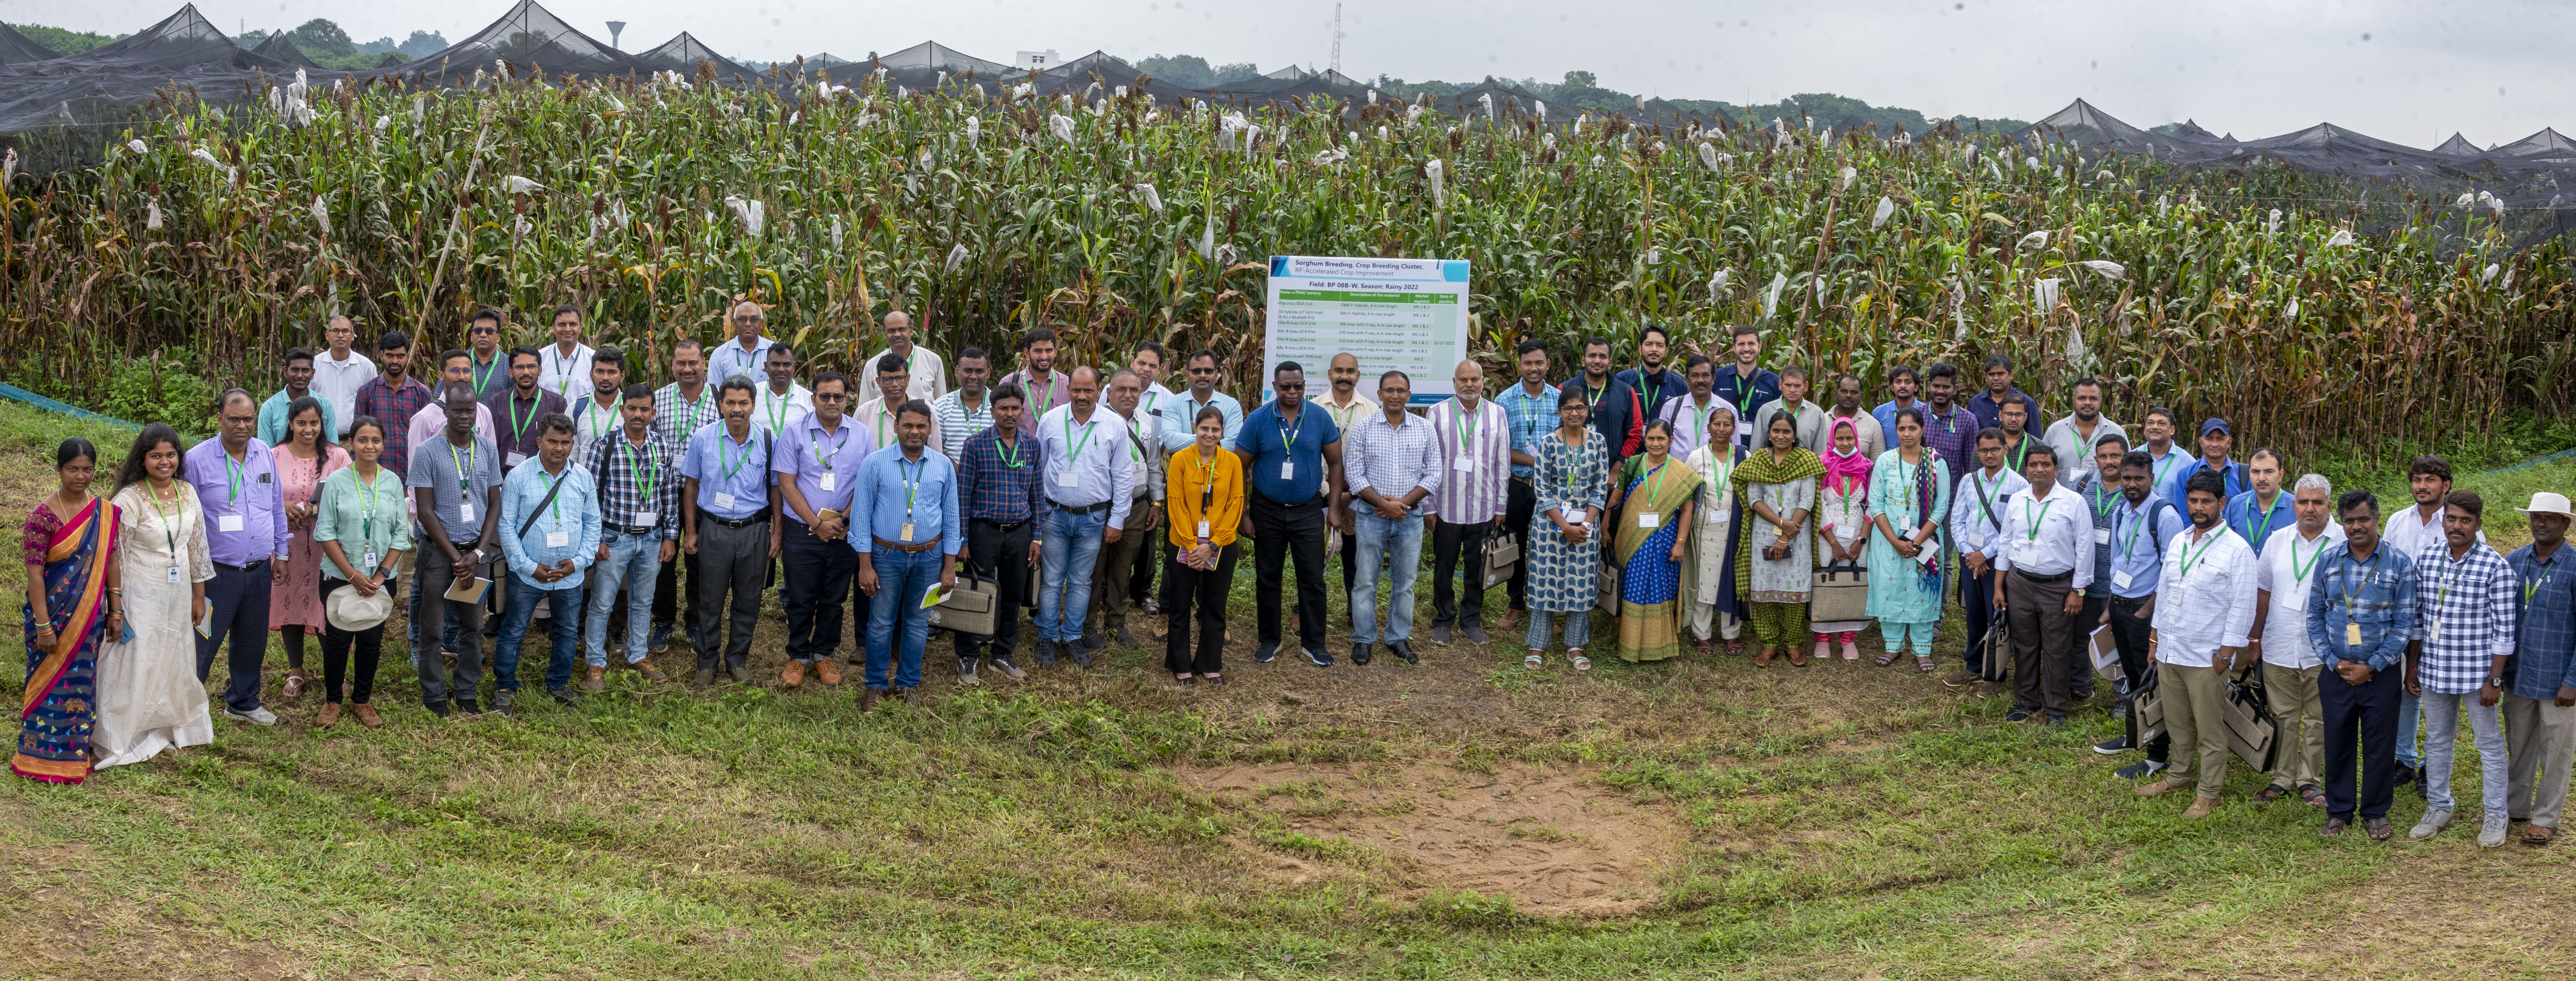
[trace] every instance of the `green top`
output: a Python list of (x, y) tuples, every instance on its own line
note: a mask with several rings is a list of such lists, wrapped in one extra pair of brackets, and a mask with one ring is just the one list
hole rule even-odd
[[(339, 541), (348, 562), (362, 573), (373, 572), (364, 566), (366, 552), (374, 552), (379, 563), (389, 566), (388, 554), (412, 549), (408, 515), (404, 506), (404, 479), (388, 468), (379, 467), (372, 487), (361, 483), (355, 464), (329, 474), (318, 497), (319, 509), (313, 533), (315, 542)], [(325, 577), (346, 581), (337, 564), (324, 558), (320, 566)]]

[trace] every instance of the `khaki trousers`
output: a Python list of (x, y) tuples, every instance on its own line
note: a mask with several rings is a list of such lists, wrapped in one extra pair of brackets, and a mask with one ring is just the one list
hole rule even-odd
[(2224, 709), (2226, 676), (2211, 668), (2159, 664), (2158, 682), (2167, 728), (2172, 739), (2167, 780), (2176, 783), (2191, 780), (2197, 767), (2197, 796), (2214, 799), (2220, 796), (2230, 752)]
[(2501, 702), (2508, 749), (2508, 812), (2516, 819), (2527, 819), (2539, 826), (2558, 828), (2570, 786), (2571, 763), (2576, 763), (2576, 706), (2561, 708), (2551, 699), (2532, 699), (2507, 692)]
[(2278, 725), (2278, 736), (2285, 750), (2275, 768), (2272, 784), (2292, 789), (2319, 784), (2322, 771), (2325, 742), (2319, 691), (2322, 664), (2298, 670), (2267, 663), (2262, 668), (2267, 704)]

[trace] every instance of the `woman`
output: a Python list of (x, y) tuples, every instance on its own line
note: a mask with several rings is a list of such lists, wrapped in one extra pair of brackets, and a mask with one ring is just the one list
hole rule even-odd
[(113, 500), (120, 519), (118, 581), (123, 590), (111, 607), (125, 612), (128, 622), (97, 658), (97, 721), (93, 738), (93, 765), (100, 769), (148, 760), (164, 749), (210, 744), (213, 734), (208, 695), (196, 671), (195, 625), (208, 615), (203, 583), (213, 578), (204, 517), (195, 493), (183, 480), (182, 448), (177, 433), (164, 423), (146, 426), (122, 464)]
[(1871, 566), (1877, 573), (1871, 578), (1867, 611), (1878, 623), (1887, 651), (1875, 661), (1883, 668), (1901, 655), (1910, 638), (1919, 671), (1935, 672), (1932, 644), (1944, 604), (1941, 528), (1950, 506), (1949, 463), (1923, 443), (1924, 426), (1920, 410), (1905, 407), (1893, 414), (1898, 446), (1880, 454), (1870, 481), (1869, 515), (1878, 533), (1870, 541)]
[[(1195, 417), (1196, 452), (1176, 454), (1167, 462), (1167, 501), (1172, 519), (1167, 535), (1175, 550), (1167, 564), (1162, 609), (1168, 620), (1166, 664), (1178, 683), (1189, 686), (1201, 678), (1212, 685), (1225, 685), (1220, 657), (1225, 634), (1225, 606), (1239, 552), (1236, 532), (1244, 512), (1245, 492), (1240, 458), (1219, 448), (1226, 419), (1216, 406), (1203, 407)], [(1196, 606), (1199, 638), (1193, 655), (1190, 637), (1191, 609)]]
[(1530, 613), (1525, 668), (1540, 669), (1553, 636), (1556, 615), (1564, 615), (1563, 639), (1569, 664), (1577, 671), (1588, 671), (1591, 663), (1582, 651), (1589, 638), (1589, 612), (1598, 602), (1601, 551), (1599, 537), (1608, 473), (1608, 445), (1588, 424), (1591, 409), (1579, 386), (1567, 385), (1559, 395), (1560, 428), (1539, 439), (1534, 486), (1546, 525), (1536, 527), (1528, 540), (1526, 601)]
[(1740, 547), (1741, 511), (1731, 484), (1731, 472), (1746, 452), (1733, 443), (1737, 420), (1733, 408), (1720, 403), (1711, 409), (1706, 442), (1693, 451), (1685, 463), (1700, 475), (1704, 486), (1695, 531), (1691, 537), (1691, 555), (1683, 570), (1682, 593), (1690, 599), (1690, 626), (1699, 654), (1711, 654), (1712, 629), (1726, 641), (1729, 655), (1742, 655), (1741, 623), (1745, 611), (1735, 598), (1734, 556)]
[[(395, 592), (394, 576), (401, 558), (412, 546), (403, 509), (403, 478), (378, 465), (385, 438), (385, 426), (371, 416), (357, 418), (344, 442), (353, 463), (327, 476), (311, 534), (327, 562), (314, 593), (317, 609), (325, 608), (333, 591), (353, 589), (360, 597)], [(322, 644), (326, 704), (315, 719), (315, 728), (329, 728), (339, 719), (345, 690), (360, 723), (369, 728), (382, 727), (384, 721), (369, 705), (381, 650), (384, 622), (354, 632), (326, 623)], [(356, 649), (356, 671), (353, 681), (344, 673), (353, 641)]]
[(346, 449), (322, 441), (321, 403), (310, 395), (295, 399), (287, 408), (287, 441), (275, 454), (285, 504), (284, 517), (294, 534), (284, 578), (272, 587), (269, 621), (280, 634), (290, 668), (281, 695), (296, 699), (310, 683), (304, 669), (305, 633), (323, 631), (326, 626), (319, 587), (321, 555), (313, 534), (317, 512), (316, 498), (326, 477), (349, 464)]
[(1680, 532), (1688, 527), (1700, 489), (1700, 475), (1668, 456), (1673, 431), (1669, 420), (1648, 422), (1643, 438), (1644, 453), (1625, 461), (1610, 497), (1609, 507), (1622, 512), (1612, 559), (1621, 564), (1618, 655), (1631, 663), (1668, 659), (1681, 653), (1678, 635), (1680, 563), (1687, 547)]
[[(1825, 469), (1818, 498), (1819, 536), (1828, 550), (1826, 564), (1868, 567), (1866, 551), (1870, 532), (1868, 500), (1870, 481), (1875, 462), (1859, 450), (1856, 426), (1851, 419), (1834, 418), (1828, 449), (1821, 459)], [(1857, 634), (1868, 626), (1867, 620), (1814, 623), (1810, 627), (1815, 643), (1814, 658), (1829, 659), (1829, 643), (1838, 639), (1844, 661), (1858, 661)]]
[(1748, 603), (1760, 648), (1753, 663), (1764, 668), (1785, 649), (1794, 665), (1805, 666), (1806, 654), (1797, 645), (1807, 632), (1807, 605), (1812, 587), (1812, 541), (1806, 526), (1815, 502), (1816, 482), (1825, 470), (1817, 455), (1797, 444), (1794, 420), (1784, 415), (1769, 419), (1764, 448), (1747, 456), (1730, 475), (1737, 494), (1746, 507), (1751, 528), (1737, 559), (1738, 598)]
[(121, 590), (114, 554), (118, 519), (116, 507), (88, 491), (95, 475), (97, 451), (89, 441), (76, 437), (62, 441), (57, 450), (58, 490), (35, 507), (24, 527), (23, 551), (28, 567), (27, 603), (24, 611), (27, 640), (27, 678), (23, 695), (21, 736), (10, 768), (18, 775), (47, 782), (81, 783), (90, 771), (96, 688), (96, 657), (104, 640), (122, 634), (123, 620), (115, 605)]

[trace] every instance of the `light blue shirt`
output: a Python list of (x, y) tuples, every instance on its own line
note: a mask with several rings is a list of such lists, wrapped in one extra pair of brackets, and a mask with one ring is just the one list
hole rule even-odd
[[(600, 545), (602, 520), (595, 484), (589, 471), (566, 460), (561, 478), (547, 473), (539, 460), (514, 468), (503, 481), (498, 529), (508, 566), (521, 581), (548, 591), (580, 588)], [(568, 559), (574, 564), (572, 573), (551, 583), (538, 583), (533, 574), (540, 565), (548, 565)], [(566, 481), (542, 511), (537, 510), (557, 480)], [(523, 523), (529, 524), (525, 537), (516, 533)]]
[[(900, 444), (871, 452), (858, 468), (853, 495), (868, 511), (868, 534), (849, 535), (853, 549), (862, 554), (872, 553), (875, 538), (897, 543), (922, 543), (938, 538), (940, 555), (960, 555), (963, 543), (955, 467), (945, 454), (922, 447), (919, 460), (907, 459)], [(904, 533), (907, 524), (913, 531), (908, 540)]]
[(2277, 490), (2268, 513), (2258, 508), (2255, 491), (2249, 490), (2228, 499), (2222, 511), (2222, 522), (2246, 540), (2259, 557), (2272, 532), (2295, 525), (2297, 521), (2292, 505), (2295, 494), (2287, 487)]
[[(261, 405), (256, 436), (263, 442), (273, 447), (281, 446), (288, 442), (288, 423), (287, 410), (292, 402), (282, 388)], [(307, 395), (314, 397), (319, 404), (319, 414), (322, 425), (318, 442), (335, 445), (339, 440), (334, 404), (309, 387)]]
[[(728, 521), (740, 521), (768, 508), (767, 489), (774, 481), (768, 464), (770, 439), (757, 425), (747, 426), (745, 440), (737, 443), (727, 431), (724, 421), (707, 423), (690, 436), (681, 471), (683, 477), (698, 480), (696, 506), (700, 512)], [(720, 495), (730, 495), (731, 505), (722, 504)]]
[(1108, 527), (1123, 527), (1134, 496), (1135, 476), (1126, 451), (1126, 419), (1096, 403), (1088, 423), (1074, 422), (1072, 405), (1063, 405), (1046, 412), (1034, 429), (1040, 443), (1041, 485), (1045, 498), (1051, 505), (1078, 508), (1109, 502)]
[(2002, 533), (2007, 511), (2006, 498), (2013, 494), (2030, 490), (2029, 482), (2006, 466), (1989, 479), (1983, 467), (1970, 464), (1970, 469), (1953, 491), (1949, 526), (1954, 546), (1962, 552), (1985, 552), (1990, 540)]
[(2133, 507), (2124, 499), (2113, 511), (2110, 546), (2110, 591), (2113, 596), (2125, 599), (2142, 599), (2157, 592), (2162, 566), (2162, 551), (2159, 544), (2190, 525), (2161, 497), (2150, 495), (2142, 505)]
[(1889, 400), (1872, 410), (1872, 415), (1879, 424), (1882, 433), (1893, 449), (1896, 441), (1895, 416), (1900, 409), (1910, 407), (1921, 413), (1929, 413), (1929, 403), (1916, 399), (1909, 399), (1910, 405), (1901, 406), (1894, 400)]
[(1158, 399), (1156, 415), (1162, 419), (1160, 437), (1166, 453), (1175, 453), (1195, 443), (1195, 419), (1201, 409), (1211, 405), (1218, 407), (1223, 416), (1224, 431), (1219, 446), (1233, 446), (1242, 428), (1245, 411), (1238, 400), (1222, 392), (1212, 391), (1209, 402), (1199, 402), (1186, 389), (1175, 397)]
[[(808, 507), (816, 511), (831, 510), (848, 514), (860, 468), (876, 448), (871, 434), (845, 415), (840, 419), (836, 432), (826, 432), (816, 416), (809, 415), (792, 422), (773, 455), (772, 470), (793, 482)], [(832, 479), (832, 489), (825, 490), (822, 482), (827, 475)]]
[(712, 392), (726, 380), (737, 374), (746, 376), (757, 386), (766, 387), (768, 378), (766, 371), (767, 353), (776, 343), (765, 336), (758, 337), (754, 350), (747, 354), (742, 349), (739, 337), (729, 336), (722, 344), (707, 350), (708, 372), (706, 384)]

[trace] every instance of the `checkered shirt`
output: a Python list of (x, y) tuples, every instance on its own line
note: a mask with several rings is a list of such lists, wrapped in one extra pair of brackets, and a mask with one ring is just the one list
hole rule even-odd
[(2513, 654), (2515, 643), (2513, 626), (2518, 618), (2518, 578), (2500, 554), (2482, 543), (2474, 545), (2463, 558), (2453, 561), (2447, 541), (2428, 544), (2415, 558), (2419, 618), (2413, 638), (2422, 641), (2418, 672), (2423, 692), (2462, 695), (2480, 690), (2489, 676), (2493, 658)]
[[(599, 506), (604, 524), (613, 527), (633, 527), (637, 511), (652, 511), (657, 517), (656, 530), (663, 539), (677, 539), (680, 530), (679, 494), (683, 483), (677, 446), (659, 434), (649, 434), (644, 448), (632, 454), (621, 448), (632, 445), (622, 429), (596, 438), (583, 455), (583, 465), (592, 472), (599, 496)], [(655, 486), (649, 502), (642, 492), (636, 469), (638, 462), (655, 471)]]

